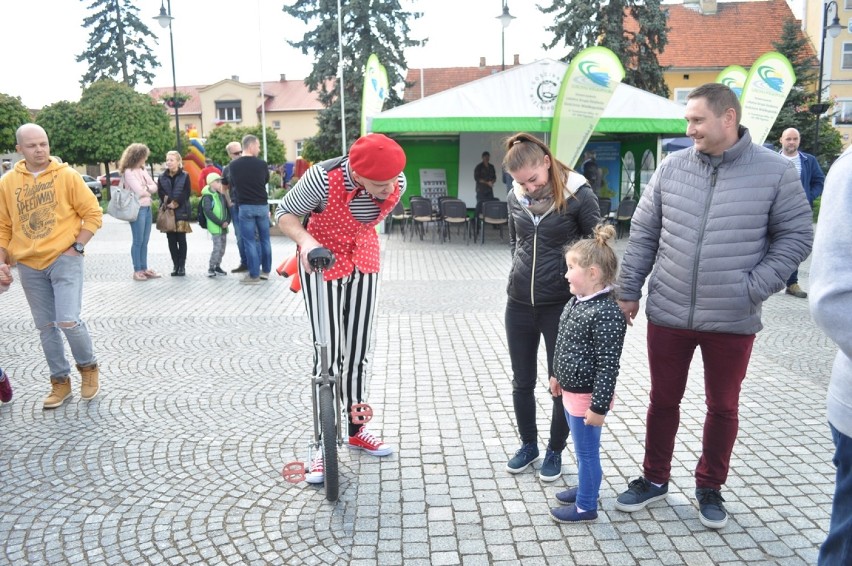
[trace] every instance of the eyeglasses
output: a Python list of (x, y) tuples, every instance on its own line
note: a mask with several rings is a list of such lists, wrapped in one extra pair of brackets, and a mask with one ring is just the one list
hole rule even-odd
[(231, 152), (231, 155), (234, 156), (238, 156), (242, 154), (242, 151), (237, 151), (239, 152)]

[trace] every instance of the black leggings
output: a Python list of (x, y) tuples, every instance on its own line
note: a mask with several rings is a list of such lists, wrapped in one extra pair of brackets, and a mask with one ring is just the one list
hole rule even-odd
[(186, 234), (182, 232), (166, 232), (170, 254), (175, 268), (185, 268), (187, 253), (187, 247)]
[[(559, 319), (564, 308), (564, 304), (540, 306), (530, 306), (507, 300), (505, 323), (507, 338), (513, 373), (513, 401), (519, 436), (522, 443), (537, 443), (537, 432), (535, 391), (537, 380), (538, 351), (541, 337), (544, 337), (546, 350), (548, 371), (545, 381), (549, 383), (549, 378), (553, 373), (553, 358), (558, 329)], [(552, 408), (550, 434), (547, 448), (559, 453), (565, 448), (569, 432), (569, 428), (564, 411), (561, 397), (553, 397), (548, 394), (552, 401)]]

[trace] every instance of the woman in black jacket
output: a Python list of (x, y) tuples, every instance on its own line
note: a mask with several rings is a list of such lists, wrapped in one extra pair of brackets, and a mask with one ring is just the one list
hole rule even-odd
[[(520, 473), (538, 459), (535, 389), (537, 382), (536, 372), (539, 345), (542, 335), (545, 342), (548, 372), (547, 382), (553, 373), (553, 357), (560, 315), (571, 296), (565, 277), (566, 267), (563, 254), (565, 246), (579, 239), (591, 236), (594, 228), (601, 220), (598, 200), (584, 177), (556, 159), (544, 143), (530, 134), (520, 133), (508, 138), (503, 167), (514, 178), (513, 189), (508, 193), (509, 237), (513, 260), (509, 277), (505, 324), (513, 374), (513, 401), (518, 430), (522, 446), (508, 462), (507, 469), (510, 473)], [(569, 429), (560, 398), (552, 394), (552, 408), (550, 434), (539, 476), (542, 481), (552, 481), (561, 476), (561, 454), (566, 445)]]
[(166, 165), (167, 169), (158, 179), (158, 192), (161, 210), (165, 207), (173, 209), (175, 213), (175, 230), (166, 232), (170, 254), (174, 265), (171, 276), (185, 276), (185, 266), (187, 254), (186, 234), (192, 231), (189, 221), (190, 217), (190, 199), (191, 189), (189, 175), (182, 169), (182, 158), (176, 150), (167, 152)]

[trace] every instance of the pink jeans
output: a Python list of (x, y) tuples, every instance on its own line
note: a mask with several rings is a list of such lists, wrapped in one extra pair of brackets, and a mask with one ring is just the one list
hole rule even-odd
[(700, 347), (704, 366), (705, 402), (707, 409), (703, 430), (702, 453), (696, 468), (696, 488), (721, 489), (727, 478), (731, 453), (738, 433), (738, 404), (741, 385), (746, 373), (755, 336), (694, 331), (661, 327), (648, 322), (647, 343), (651, 381), (650, 404), (647, 412), (644, 475), (647, 480), (654, 483), (664, 483), (669, 480), (675, 440), (680, 418), (680, 404), (686, 388), (689, 367), (696, 347)]

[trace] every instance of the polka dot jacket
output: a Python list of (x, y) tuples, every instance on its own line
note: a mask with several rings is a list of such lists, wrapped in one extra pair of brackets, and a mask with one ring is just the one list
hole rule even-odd
[(554, 373), (563, 390), (576, 393), (592, 393), (591, 410), (604, 416), (608, 412), (615, 390), (626, 329), (626, 320), (611, 292), (598, 295), (582, 302), (573, 297), (565, 308), (560, 318), (558, 334), (554, 356)]

